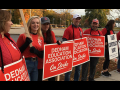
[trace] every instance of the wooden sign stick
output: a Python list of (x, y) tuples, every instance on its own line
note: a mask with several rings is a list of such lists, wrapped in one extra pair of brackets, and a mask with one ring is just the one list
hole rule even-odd
[[(22, 19), (25, 30), (26, 37), (27, 37), (31, 38), (29, 33), (27, 25), (25, 19), (22, 9), (19, 9), (20, 14)], [(30, 43), (30, 47), (32, 47), (32, 43)]]
[(57, 76), (57, 81), (60, 81), (60, 75)]

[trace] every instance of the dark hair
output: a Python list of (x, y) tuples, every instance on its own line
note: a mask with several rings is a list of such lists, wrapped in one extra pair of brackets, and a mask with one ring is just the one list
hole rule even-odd
[(43, 32), (42, 32), (44, 40), (45, 43), (49, 44), (53, 43), (53, 39), (51, 33), (51, 25), (49, 23), (49, 28), (46, 32), (46, 38), (45, 36)]
[(107, 25), (104, 27), (108, 29), (106, 30), (113, 30), (113, 24), (116, 22), (113, 20), (109, 20), (111, 21), (108, 21)]

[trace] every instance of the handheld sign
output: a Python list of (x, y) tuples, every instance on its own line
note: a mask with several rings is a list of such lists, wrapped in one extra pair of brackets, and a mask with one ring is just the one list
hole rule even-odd
[(59, 76), (57, 75), (60, 75), (69, 71), (72, 71), (72, 67), (73, 53), (73, 41), (65, 41), (67, 42), (63, 42), (61, 45), (55, 44), (50, 44), (44, 45), (44, 56), (43, 71), (43, 80), (56, 76), (58, 76), (57, 80), (59, 81)]
[(109, 59), (113, 59), (117, 57), (118, 57), (118, 47), (116, 34), (111, 34), (113, 35), (107, 35), (108, 41), (108, 45), (109, 55)]
[(75, 39), (74, 42), (74, 54), (73, 63), (73, 67), (84, 63), (90, 61), (89, 56), (89, 50), (86, 36), (85, 38), (79, 39)]
[[(26, 37), (30, 37), (30, 36), (27, 25), (26, 24), (24, 15), (22, 9), (19, 9), (22, 20), (24, 25)], [(32, 43), (30, 43), (30, 47), (32, 47)]]
[(21, 59), (17, 61), (10, 64), (4, 66), (4, 72), (3, 74), (0, 66), (0, 81), (30, 81), (30, 80), (27, 69), (26, 64), (24, 56), (23, 59)]
[(83, 34), (83, 37), (87, 37), (88, 44), (90, 57), (104, 57), (105, 47), (105, 36), (94, 36), (87, 34)]

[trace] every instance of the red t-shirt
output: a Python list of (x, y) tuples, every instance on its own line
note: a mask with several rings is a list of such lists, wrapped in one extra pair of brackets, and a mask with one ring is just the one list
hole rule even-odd
[[(36, 35), (30, 34), (30, 35), (32, 38), (32, 46), (34, 46), (37, 50), (42, 51), (44, 48), (44, 42), (43, 37), (40, 37), (38, 40), (38, 35)], [(24, 50), (25, 51), (21, 54), (25, 56), (25, 58), (36, 57), (37, 57), (37, 55), (30, 52), (30, 46), (29, 46)], [(18, 47), (21, 47), (25, 42), (26, 38), (25, 34), (21, 34), (18, 39), (17, 42)]]
[(100, 30), (96, 30), (96, 31), (91, 29), (91, 28), (87, 29), (84, 31), (84, 35), (85, 34), (98, 35), (99, 37), (99, 33), (101, 35), (103, 35), (101, 31)]
[[(107, 31), (107, 29), (105, 28), (103, 29), (101, 30), (103, 31), (101, 31), (104, 37), (106, 35)], [(114, 31), (110, 30), (110, 34), (113, 34), (113, 32)]]
[(74, 39), (82, 38), (83, 36), (83, 30), (79, 27), (77, 28), (73, 26), (72, 28), (72, 25), (70, 25), (64, 32), (63, 37), (61, 38), (66, 38), (68, 40), (73, 40), (73, 28), (74, 30)]
[[(38, 58), (38, 69), (43, 69), (43, 59), (42, 58)], [(51, 31), (52, 36), (53, 40), (53, 43), (56, 43), (57, 41), (55, 35), (53, 31)], [(47, 37), (46, 33), (44, 33), (45, 37)], [(46, 42), (43, 43), (46, 44)]]
[(120, 30), (117, 34), (117, 40), (120, 40)]
[[(55, 35), (53, 31), (51, 31), (52, 39), (53, 39), (53, 43), (56, 43), (57, 41)], [(44, 33), (45, 37), (47, 37), (46, 33)], [(46, 44), (46, 42), (43, 43)]]
[(3, 40), (3, 41), (7, 47), (12, 57), (12, 60), (14, 60), (10, 63), (17, 61), (21, 59), (21, 53), (19, 49), (16, 44), (15, 44), (8, 39), (9, 38), (4, 37)]

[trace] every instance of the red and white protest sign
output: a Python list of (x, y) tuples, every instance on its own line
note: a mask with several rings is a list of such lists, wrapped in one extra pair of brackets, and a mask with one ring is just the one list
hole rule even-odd
[(85, 37), (86, 38), (79, 39), (75, 39), (74, 42), (74, 54), (73, 63), (73, 67), (84, 63), (89, 61), (89, 50), (87, 42), (87, 38)]
[(0, 67), (0, 81), (30, 81), (27, 69), (25, 59), (23, 59), (25, 58), (21, 59), (15, 62), (8, 65), (4, 66), (4, 74), (2, 71)]
[(73, 53), (73, 41), (66, 41), (68, 42), (64, 42), (60, 45), (56, 44), (50, 44), (44, 45), (44, 56), (43, 71), (43, 80), (45, 80), (45, 79), (59, 75), (69, 71), (72, 71), (72, 67)]
[(104, 57), (105, 45), (105, 36), (94, 36), (87, 34), (83, 34), (83, 37), (87, 37), (89, 50), (90, 57)]

